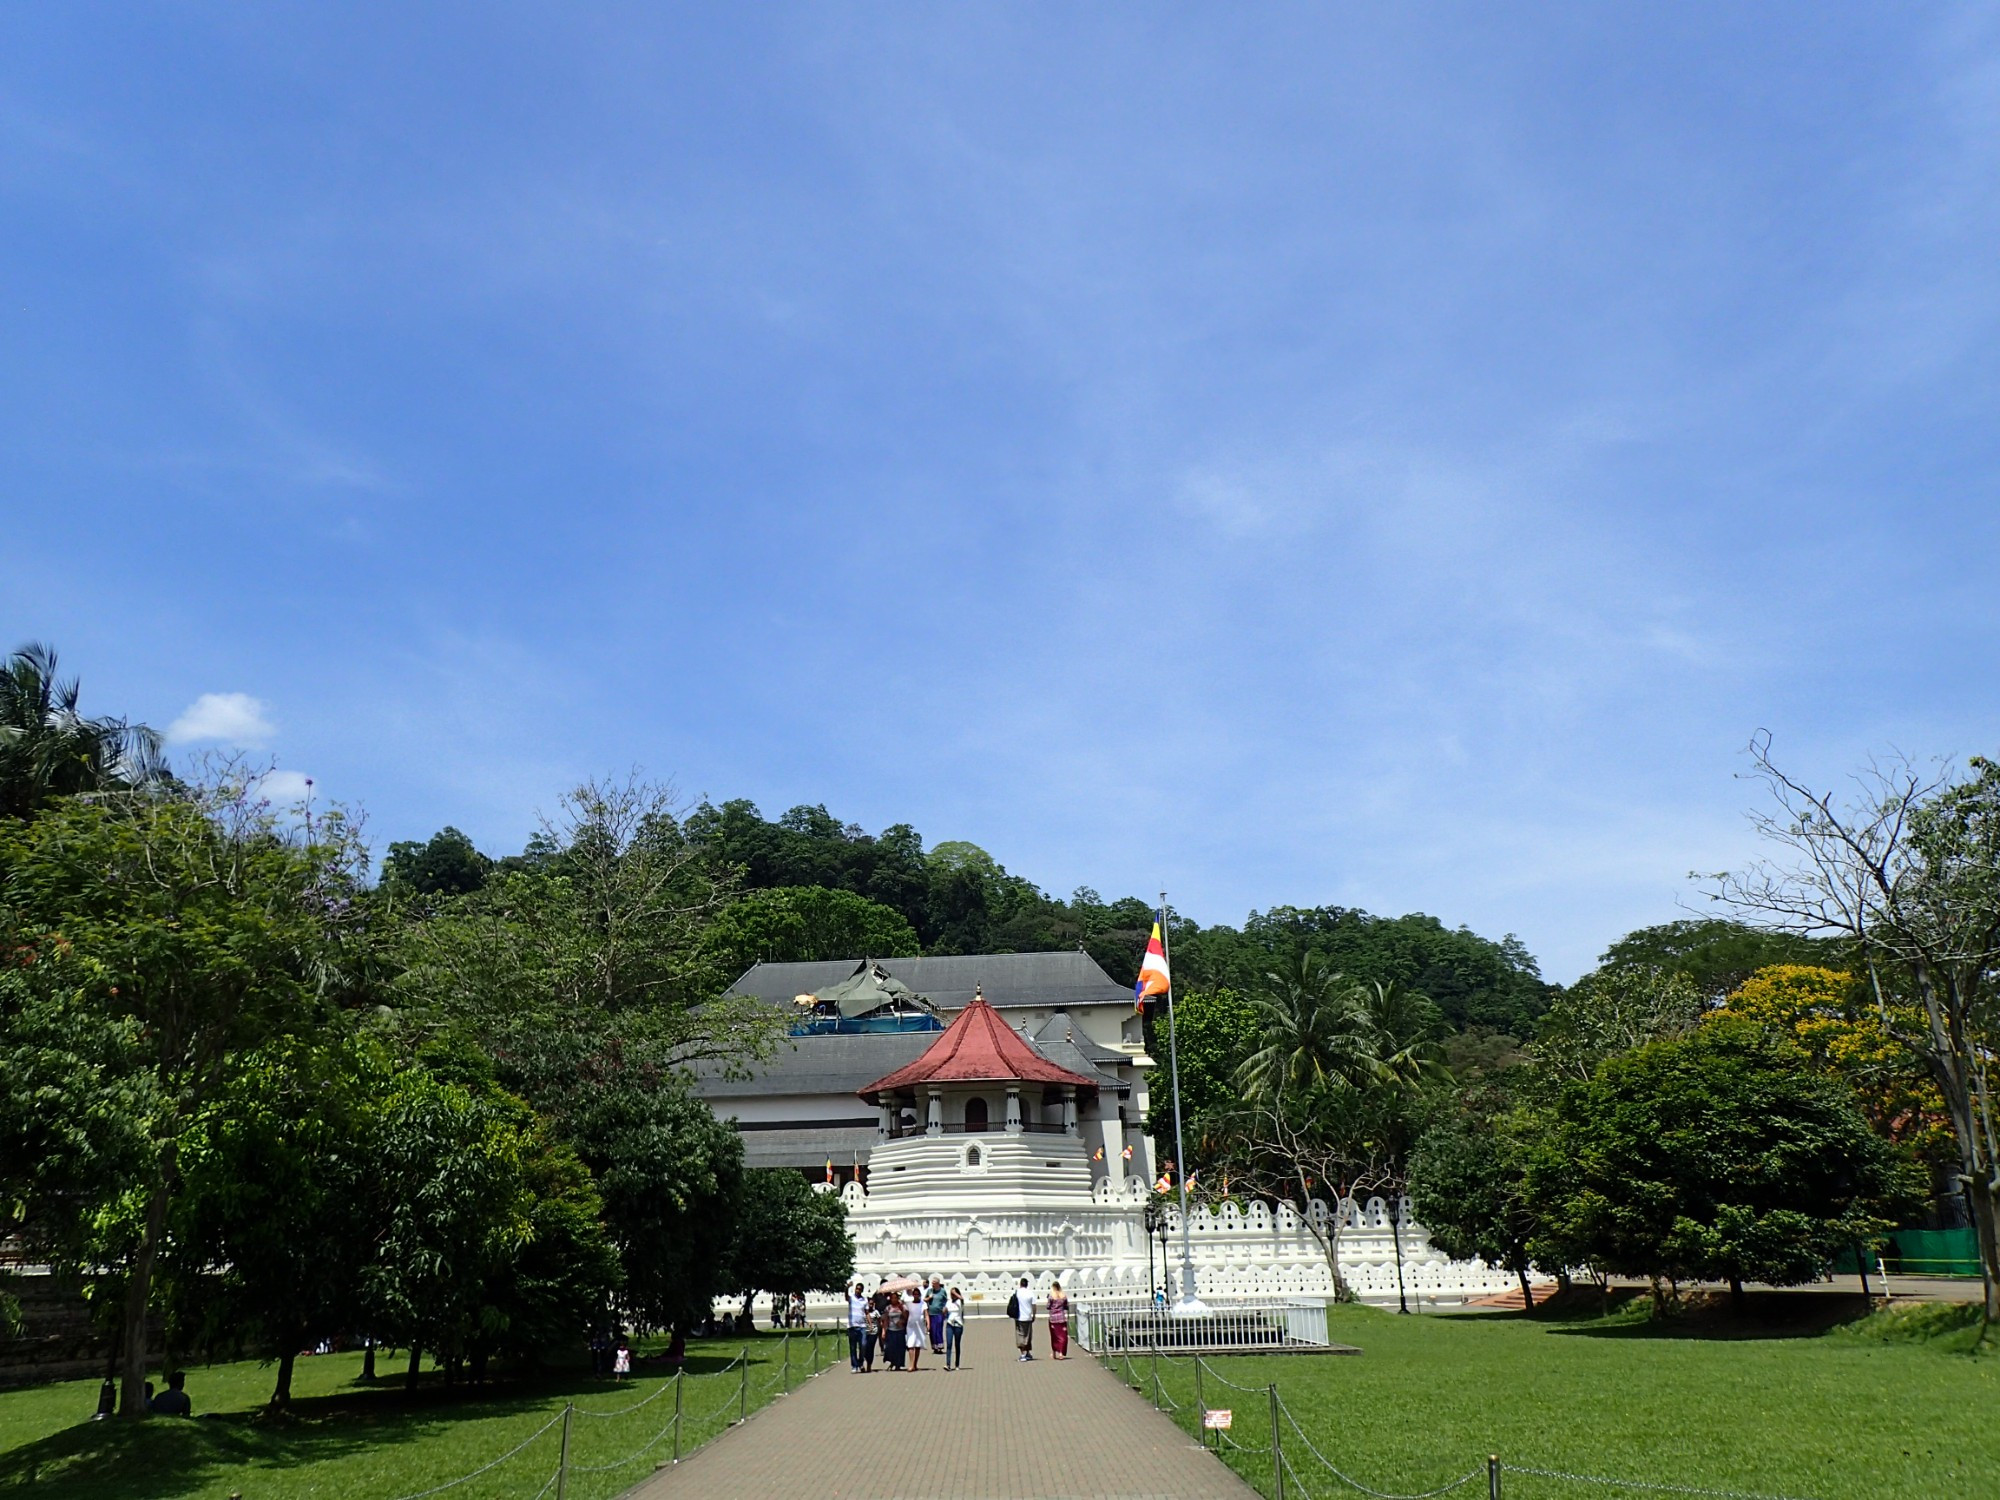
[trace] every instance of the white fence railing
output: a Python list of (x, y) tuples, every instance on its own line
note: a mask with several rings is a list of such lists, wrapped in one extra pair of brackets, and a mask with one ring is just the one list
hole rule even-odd
[(1326, 1298), (1221, 1297), (1203, 1299), (1207, 1311), (1197, 1316), (1183, 1316), (1162, 1302), (1135, 1297), (1090, 1299), (1079, 1302), (1072, 1316), (1074, 1337), (1085, 1351), (1102, 1355), (1155, 1350), (1180, 1352), (1225, 1350), (1242, 1352), (1323, 1349), (1329, 1347)]

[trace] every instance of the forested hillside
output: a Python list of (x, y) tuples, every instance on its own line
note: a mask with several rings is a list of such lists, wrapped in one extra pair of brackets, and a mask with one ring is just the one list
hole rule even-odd
[[(928, 848), (915, 827), (897, 823), (873, 835), (817, 806), (800, 806), (769, 820), (748, 799), (696, 806), (670, 832), (698, 852), (706, 877), (723, 896), (707, 930), (713, 983), (725, 984), (755, 961), (865, 956), (1040, 951), (1082, 946), (1119, 982), (1133, 981), (1153, 917), (1153, 903), (1137, 896), (1108, 900), (1087, 885), (1062, 898), (1051, 896), (974, 844), (950, 840)], [(1350, 979), (1397, 984), (1430, 997), (1454, 1030), (1479, 1028), (1526, 1038), (1551, 994), (1532, 956), (1511, 933), (1496, 941), (1421, 912), (1386, 918), (1344, 906), (1279, 906), (1251, 912), (1242, 926), (1204, 926), (1170, 915), (1175, 977), (1181, 990), (1256, 989), (1269, 971), (1290, 968), (1305, 953), (1320, 954)], [(479, 888), (494, 870), (537, 866), (551, 851), (537, 840), (518, 855), (492, 859), (448, 827), (425, 842), (396, 842), (384, 860), (383, 886), (421, 896), (464, 894)]]

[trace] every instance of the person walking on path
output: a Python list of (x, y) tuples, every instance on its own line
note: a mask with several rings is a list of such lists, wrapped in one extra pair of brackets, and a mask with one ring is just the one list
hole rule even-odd
[(1069, 1327), (1069, 1302), (1058, 1281), (1051, 1285), (1047, 1311), (1050, 1345), (1053, 1359), (1066, 1361), (1067, 1355)]
[(863, 1372), (873, 1373), (875, 1359), (883, 1328), (879, 1293), (868, 1299), (864, 1336), (863, 1357)]
[(1009, 1316), (1015, 1322), (1017, 1347), (1021, 1363), (1031, 1361), (1036, 1300), (1028, 1278), (1023, 1276), (1015, 1293), (1010, 1297)]
[(868, 1338), (868, 1323), (870, 1308), (862, 1282), (856, 1282), (848, 1293), (848, 1331), (851, 1373), (864, 1373), (863, 1347), (871, 1342)]
[(934, 1275), (926, 1299), (930, 1339), (933, 1353), (942, 1354), (944, 1350), (944, 1337), (945, 1317), (948, 1299), (942, 1276)]
[(961, 1292), (956, 1286), (949, 1293), (944, 1319), (944, 1344), (945, 1370), (949, 1372), (962, 1367), (965, 1324), (965, 1306)]
[(907, 1307), (900, 1292), (886, 1293), (884, 1349), (886, 1363), (892, 1371), (901, 1372), (905, 1367), (904, 1361), (907, 1331)]
[(623, 1381), (631, 1372), (632, 1358), (629, 1342), (621, 1335), (614, 1355), (613, 1370), (615, 1380)]
[(907, 1360), (906, 1368), (914, 1373), (919, 1367), (920, 1356), (926, 1345), (924, 1303), (917, 1288), (905, 1293), (906, 1329), (905, 1349)]

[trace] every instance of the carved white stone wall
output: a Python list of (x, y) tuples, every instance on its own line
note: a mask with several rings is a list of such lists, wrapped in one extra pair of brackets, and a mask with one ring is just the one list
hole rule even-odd
[[(914, 1137), (885, 1142), (871, 1154), (869, 1188), (850, 1182), (840, 1190), (856, 1245), (857, 1274), (870, 1283), (889, 1274), (942, 1274), (976, 1303), (998, 1309), (1024, 1274), (1041, 1289), (1058, 1280), (1071, 1294), (1148, 1294), (1148, 1247), (1140, 1219), (1148, 1184), (1134, 1177), (1091, 1180), (1091, 1166), (1077, 1137), (997, 1132), (979, 1136)], [(1186, 1225), (1199, 1292), (1206, 1295), (1333, 1295), (1334, 1281), (1322, 1239), (1332, 1214), (1318, 1201), (1304, 1218), (1292, 1205), (1197, 1206)], [(1405, 1294), (1415, 1300), (1457, 1302), (1514, 1288), (1513, 1274), (1477, 1261), (1456, 1263), (1434, 1248), (1404, 1199), (1395, 1204), (1396, 1226), (1392, 1233), (1390, 1205), (1378, 1197), (1341, 1205), (1338, 1262), (1346, 1284), (1365, 1302), (1392, 1303), (1397, 1299), (1397, 1236)], [(1176, 1283), (1182, 1240), (1181, 1215), (1169, 1208), (1165, 1266), (1157, 1237), (1151, 1246), (1154, 1281)]]

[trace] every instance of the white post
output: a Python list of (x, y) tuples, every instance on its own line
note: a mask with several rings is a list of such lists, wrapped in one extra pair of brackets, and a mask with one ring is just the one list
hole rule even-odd
[(878, 1096), (878, 1138), (885, 1140), (891, 1136), (894, 1119), (894, 1107), (892, 1101), (883, 1096)]
[(1078, 1134), (1078, 1110), (1075, 1087), (1065, 1085), (1062, 1091), (1062, 1118), (1065, 1135), (1074, 1137)]
[(1020, 1090), (1018, 1084), (1008, 1086), (1005, 1110), (1005, 1132), (1011, 1134), (1020, 1134), (1022, 1130), (1022, 1120)]
[(935, 1137), (943, 1134), (943, 1117), (941, 1093), (938, 1088), (933, 1087), (928, 1090), (927, 1135)]

